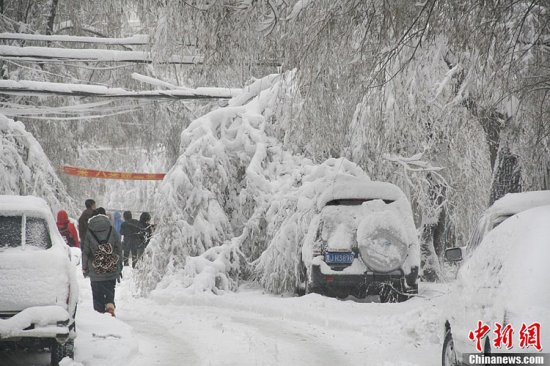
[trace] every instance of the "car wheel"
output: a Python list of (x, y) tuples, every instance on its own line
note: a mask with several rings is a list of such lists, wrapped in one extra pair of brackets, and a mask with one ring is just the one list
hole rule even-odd
[(50, 348), (51, 356), (51, 366), (58, 366), (60, 361), (65, 357), (74, 358), (74, 340), (72, 339), (67, 340), (64, 344), (60, 344), (54, 339)]
[(460, 366), (454, 347), (454, 343), (450, 329), (448, 329), (445, 335), (442, 352), (442, 366)]

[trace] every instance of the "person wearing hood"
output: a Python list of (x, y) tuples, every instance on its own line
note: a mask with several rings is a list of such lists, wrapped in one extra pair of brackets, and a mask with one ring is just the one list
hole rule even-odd
[(104, 214), (104, 210), (99, 208), (94, 213), (96, 215), (89, 219), (88, 224), (88, 230), (82, 244), (82, 268), (84, 276), (90, 278), (93, 298), (93, 305), (95, 310), (101, 313), (109, 313), (115, 317), (115, 291), (116, 281), (120, 279), (122, 268), (122, 247), (119, 235), (113, 227), (108, 217)]
[(80, 243), (78, 234), (76, 229), (73, 223), (69, 221), (68, 213), (64, 210), (60, 210), (57, 215), (57, 227), (60, 233), (69, 247), (80, 247)]
[(85, 238), (88, 226), (88, 221), (93, 215), (96, 208), (96, 202), (92, 199), (87, 199), (85, 202), (85, 206), (86, 208), (82, 213), (78, 221), (79, 227), (78, 226), (80, 240), (82, 241)]
[(115, 229), (120, 236), (121, 227), (122, 221), (123, 223), (121, 212), (119, 211), (115, 211), (113, 217), (113, 224)]
[(142, 255), (144, 250), (147, 246), (148, 245), (153, 232), (153, 225), (150, 223), (151, 219), (151, 215), (147, 212), (143, 212), (140, 216), (139, 222), (139, 226), (142, 232), (141, 255)]

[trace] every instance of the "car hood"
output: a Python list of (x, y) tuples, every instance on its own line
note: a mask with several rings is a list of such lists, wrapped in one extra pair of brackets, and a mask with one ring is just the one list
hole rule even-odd
[(70, 282), (69, 273), (71, 266), (67, 253), (61, 248), (54, 247), (47, 250), (40, 250), (25, 248), (11, 248), (0, 252), (0, 312), (16, 312), (32, 306), (59, 305), (66, 308)]

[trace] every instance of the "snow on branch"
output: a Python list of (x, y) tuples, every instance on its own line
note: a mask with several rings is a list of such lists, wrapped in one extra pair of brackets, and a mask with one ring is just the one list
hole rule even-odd
[(399, 155), (393, 154), (383, 154), (384, 159), (393, 162), (400, 164), (403, 168), (405, 177), (410, 185), (413, 186), (413, 184), (409, 176), (409, 172), (427, 172), (431, 173), (433, 177), (435, 177), (438, 182), (443, 183), (446, 187), (448, 185), (444, 177), (441, 174), (437, 173), (445, 168), (441, 167), (436, 167), (432, 166), (429, 162), (421, 160), (423, 157), (424, 153), (419, 153), (409, 157), (404, 157)]
[(155, 198), (157, 219), (160, 224), (146, 251), (135, 276), (137, 288), (142, 295), (156, 289), (160, 290), (180, 286), (191, 292), (212, 292), (217, 294), (236, 289), (240, 279), (254, 279), (270, 292), (281, 293), (295, 290), (300, 280), (302, 246), (307, 230), (316, 211), (322, 195), (334, 184), (336, 176), (343, 174), (347, 180), (357, 177), (368, 180), (366, 173), (355, 164), (344, 159), (331, 159), (319, 165), (286, 149), (280, 138), (285, 133), (280, 127), (293, 118), (295, 111), (289, 107), (289, 94), (295, 92), (294, 72), (288, 72), (282, 75), (273, 75), (257, 80), (243, 90), (242, 94), (230, 100), (226, 107), (219, 108), (193, 121), (182, 134), (180, 156), (159, 187)]
[(200, 87), (195, 89), (182, 86), (178, 86), (165, 81), (148, 76), (137, 73), (132, 73), (131, 77), (136, 80), (144, 83), (159, 87), (163, 87), (171, 90), (186, 91), (190, 93), (205, 94), (210, 94), (219, 95), (216, 93), (221, 93), (222, 95), (228, 91), (232, 94), (230, 95), (235, 96), (242, 93), (243, 89), (237, 88), (229, 88), (207, 87)]
[(43, 198), (55, 212), (63, 208), (73, 215), (77, 215), (78, 209), (74, 202), (67, 192), (51, 163), (38, 142), (25, 128), (21, 122), (16, 122), (0, 114), (0, 190), (3, 194), (26, 195), (35, 195)]
[[(145, 51), (129, 51), (98, 49), (75, 49), (44, 47), (22, 47), (1, 45), (0, 48), (0, 58), (5, 59), (18, 59), (47, 62), (48, 61), (81, 61), (124, 62), (147, 63), (152, 63), (153, 61), (150, 53)], [(162, 62), (172, 64), (199, 64), (203, 62), (203, 56), (181, 56), (175, 55)]]
[(0, 33), (0, 39), (5, 40), (41, 41), (52, 42), (84, 43), (94, 44), (115, 45), (148, 45), (149, 39), (147, 35), (134, 35), (130, 37), (120, 38), (85, 37), (81, 36), (59, 35), (45, 35), (37, 34), (15, 33)]
[(19, 81), (11, 80), (0, 80), (0, 94), (13, 95), (62, 95), (82, 97), (125, 98), (154, 99), (229, 99), (240, 93), (241, 89), (221, 88), (213, 88), (203, 87), (195, 89), (183, 88), (185, 89), (140, 91), (133, 91), (120, 88), (113, 88), (97, 85), (43, 82), (24, 80)]

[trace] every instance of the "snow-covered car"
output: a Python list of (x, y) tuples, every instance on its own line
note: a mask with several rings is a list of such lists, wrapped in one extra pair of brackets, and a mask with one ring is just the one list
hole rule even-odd
[(75, 333), (75, 319), (78, 296), (78, 287), (76, 277), (76, 267), (71, 261), (71, 251), (59, 233), (50, 209), (46, 202), (40, 198), (29, 196), (14, 196), (0, 195), (0, 343), (5, 347), (43, 348), (48, 347), (51, 352), (51, 365), (57, 365), (65, 356), (72, 357)]
[(470, 256), (488, 233), (503, 222), (503, 221), (516, 214), (531, 208), (547, 205), (550, 205), (550, 189), (543, 191), (533, 191), (517, 193), (510, 193), (495, 201), (482, 215), (476, 227), (472, 233), (466, 246), (462, 247), (460, 251), (453, 248), (446, 250), (445, 256), (448, 261), (455, 262), (462, 260), (462, 254), (465, 258)]
[[(550, 273), (548, 269), (548, 260), (550, 256), (550, 206), (541, 206), (524, 211), (509, 218), (487, 234), (475, 251), (465, 262), (458, 272), (457, 280), (453, 285), (442, 307), (446, 312), (442, 353), (442, 366), (453, 366), (472, 363), (471, 354), (514, 352), (522, 353), (535, 352), (544, 347), (550, 346), (550, 317), (547, 310), (550, 302)], [(480, 362), (479, 356), (476, 364), (492, 364), (492, 362)]]
[(380, 295), (381, 302), (396, 301), (403, 301), (418, 292), (418, 275), (420, 264), (419, 243), (410, 204), (403, 192), (393, 184), (346, 176), (337, 176), (330, 188), (321, 194), (317, 204), (318, 212), (311, 221), (302, 250), (302, 259), (305, 272), (305, 293), (313, 292), (340, 297), (351, 295), (358, 297), (369, 295)]

